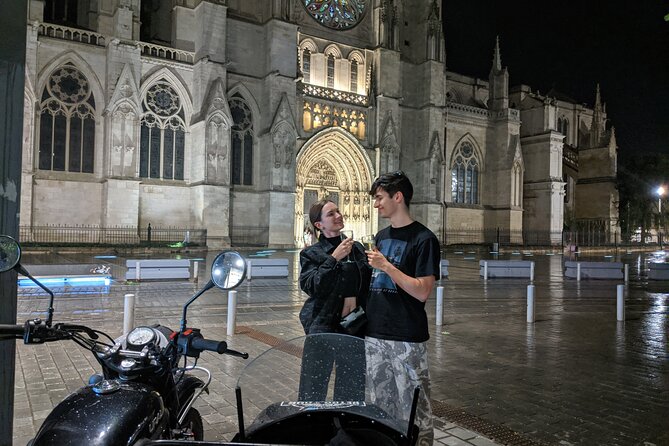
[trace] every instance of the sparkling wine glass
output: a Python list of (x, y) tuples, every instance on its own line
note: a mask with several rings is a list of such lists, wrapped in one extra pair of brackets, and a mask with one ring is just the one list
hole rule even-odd
[(366, 235), (362, 237), (362, 242), (365, 247), (368, 251), (372, 251), (376, 249), (375, 236), (376, 235)]
[[(352, 230), (344, 230), (340, 231), (340, 236), (342, 240), (349, 238), (352, 240), (354, 235)], [(345, 263), (351, 263), (354, 261), (352, 260), (351, 259), (351, 254), (349, 253), (346, 258)]]

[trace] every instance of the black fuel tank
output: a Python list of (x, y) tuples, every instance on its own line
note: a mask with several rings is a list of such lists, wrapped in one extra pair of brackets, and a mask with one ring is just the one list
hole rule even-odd
[[(69, 396), (54, 408), (42, 425), (33, 441), (31, 446), (50, 445), (116, 445), (129, 445), (142, 438), (159, 438), (168, 421), (169, 416), (160, 395), (145, 385), (134, 383), (126, 383), (115, 381), (105, 382), (111, 385), (111, 392), (101, 394), (95, 393), (92, 386), (83, 387)], [(118, 384), (118, 389), (112, 389)]]

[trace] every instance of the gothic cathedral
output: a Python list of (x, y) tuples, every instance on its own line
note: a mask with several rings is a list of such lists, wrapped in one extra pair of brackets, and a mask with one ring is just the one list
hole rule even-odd
[(367, 191), (377, 174), (403, 169), (416, 186), (411, 212), (447, 244), (459, 233), (473, 235), (472, 242), (484, 241), (486, 230), (498, 229), (520, 244), (530, 231), (543, 234), (550, 243), (560, 244), (564, 227), (590, 227), (618, 233), (616, 177), (616, 141), (597, 87), (593, 108), (554, 92), (542, 94), (524, 85), (509, 89), (509, 73), (502, 63), (500, 42), (491, 42), (492, 65), (487, 81), (447, 71), (440, 1), (426, 0), (29, 0), (20, 224), (26, 229), (53, 225), (144, 228), (148, 225), (207, 229), (207, 245), (214, 248), (242, 244), (277, 247), (301, 246), (311, 203), (327, 196), (337, 202), (355, 236), (370, 234), (388, 223), (378, 219)]

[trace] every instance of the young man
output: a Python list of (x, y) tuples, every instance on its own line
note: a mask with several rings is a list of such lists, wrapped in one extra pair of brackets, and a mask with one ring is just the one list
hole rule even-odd
[(402, 171), (382, 175), (372, 184), (370, 192), (380, 216), (390, 220), (390, 226), (383, 229), (376, 235), (376, 250), (367, 251), (369, 264), (375, 269), (370, 286), (367, 307), (368, 321), (366, 343), (367, 354), (368, 386), (376, 403), (399, 419), (408, 420), (415, 387), (422, 386), (416, 418), (420, 431), (417, 445), (431, 445), (433, 440), (433, 427), (429, 394), (429, 379), (426, 344), (429, 337), (425, 302), (431, 293), (435, 282), (439, 278), (440, 247), (436, 236), (425, 226), (410, 217), (409, 207), (413, 194), (412, 183)]

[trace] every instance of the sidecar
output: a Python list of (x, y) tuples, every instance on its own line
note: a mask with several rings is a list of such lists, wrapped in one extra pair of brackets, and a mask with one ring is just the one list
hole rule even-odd
[(384, 407), (375, 401), (374, 393), (366, 387), (365, 339), (339, 334), (317, 334), (296, 338), (278, 345), (259, 356), (247, 365), (239, 378), (236, 389), (239, 432), (231, 441), (241, 443), (300, 444), (330, 444), (394, 446), (415, 444), (418, 429), (414, 421), (419, 389), (415, 391), (413, 403), (402, 406), (396, 399), (394, 407)]

